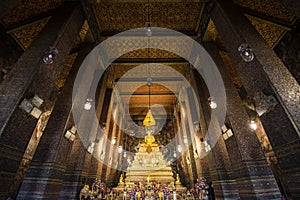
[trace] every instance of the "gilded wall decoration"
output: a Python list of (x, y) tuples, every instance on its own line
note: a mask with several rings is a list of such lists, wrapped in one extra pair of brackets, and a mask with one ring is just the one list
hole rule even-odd
[[(186, 74), (185, 73), (186, 68), (188, 67), (188, 63), (163, 63), (165, 64), (160, 64), (156, 65), (152, 64), (150, 69), (151, 77), (174, 77), (178, 76), (178, 74), (170, 69), (166, 68), (160, 65), (164, 65), (172, 68), (178, 72), (182, 75)], [(141, 65), (143, 65), (146, 63), (113, 63), (111, 66), (113, 67), (114, 73), (116, 78), (121, 78), (126, 72), (126, 77), (128, 78), (141, 77), (145, 77), (146, 73), (146, 71), (141, 69), (138, 70), (140, 71), (135, 70), (132, 72), (128, 71), (130, 70)]]
[(247, 16), (251, 23), (256, 29), (260, 34), (267, 42), (270, 47), (273, 48), (283, 36), (287, 31), (284, 29), (278, 26), (271, 24), (266, 23), (249, 16)]
[[(156, 53), (152, 53), (153, 56), (166, 56), (179, 54), (183, 57), (188, 58), (192, 49), (192, 42), (186, 38), (182, 37), (169, 37), (163, 36), (152, 38), (150, 42), (148, 43), (147, 37), (142, 37), (136, 36), (129, 37), (124, 37), (112, 38), (104, 44), (107, 51), (107, 55), (111, 58), (115, 59), (120, 57), (127, 53), (129, 49), (137, 48), (137, 51), (141, 50), (140, 52), (144, 55), (138, 55), (137, 52), (130, 53), (127, 55), (131, 55), (140, 58), (148, 58), (148, 52), (145, 48), (163, 49), (167, 48), (174, 53), (170, 53), (166, 51), (161, 51)], [(178, 56), (175, 57), (178, 58)], [(166, 57), (161, 57), (164, 58)]]
[(218, 33), (214, 24), (212, 20), (210, 20), (207, 27), (206, 32), (205, 32), (203, 40), (206, 41), (216, 41), (218, 37)]
[(69, 56), (65, 64), (64, 65), (63, 69), (59, 75), (56, 81), (55, 86), (60, 89), (64, 86), (65, 82), (72, 67), (77, 57), (78, 53), (76, 53), (69, 55)]
[(234, 2), (243, 8), (249, 9), (254, 11), (260, 14), (271, 17), (277, 19), (281, 21), (292, 23), (295, 19), (295, 16), (288, 10), (277, 0), (253, 0), (249, 1), (241, 0), (234, 0)]
[(50, 18), (47, 18), (47, 19), (39, 21), (36, 23), (30, 24), (19, 29), (17, 29), (10, 34), (19, 42), (23, 49), (27, 49), (38, 35), (43, 28), (48, 22)]
[[(259, 19), (246, 15), (247, 19), (248, 18), (251, 23), (259, 33), (266, 41), (271, 48), (272, 48), (277, 44), (287, 31), (283, 28), (274, 24), (270, 23), (268, 23)], [(218, 37), (218, 33), (216, 28), (212, 21), (210, 20), (209, 24), (204, 37), (204, 41), (217, 41)]]
[(10, 13), (3, 17), (2, 21), (6, 27), (10, 27), (21, 22), (31, 19), (42, 14), (44, 14), (48, 12), (61, 6), (64, 1), (62, 0), (46, 0), (48, 1), (42, 0), (24, 0), (22, 4), (19, 6), (13, 9)]
[(137, 28), (144, 27), (146, 22), (151, 22), (153, 27), (162, 27), (180, 31), (194, 32), (196, 31), (198, 20), (199, 22), (201, 8), (203, 5), (203, 3), (188, 2), (153, 2), (149, 4), (145, 3), (138, 3), (104, 3), (94, 4), (94, 10), (97, 16), (99, 26), (102, 32), (119, 32), (131, 29)]
[(227, 52), (220, 51), (220, 54), (223, 60), (226, 65), (228, 71), (234, 84), (236, 88), (241, 88), (243, 84), (242, 81), (239, 76), (234, 66), (230, 57)]
[(159, 58), (180, 58), (180, 56), (179, 56), (174, 53), (163, 50), (157, 49), (150, 49), (149, 51), (146, 49), (140, 49), (138, 50), (129, 52), (121, 56), (120, 58), (154, 58), (152, 59)]

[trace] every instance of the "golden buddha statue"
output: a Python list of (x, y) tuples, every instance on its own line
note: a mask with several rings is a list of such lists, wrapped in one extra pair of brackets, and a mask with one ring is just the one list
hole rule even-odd
[(119, 183), (124, 183), (123, 178), (123, 174), (120, 175)]
[(143, 124), (145, 127), (145, 131), (147, 135), (145, 136), (144, 143), (141, 143), (139, 147), (140, 147), (140, 151), (143, 152), (151, 153), (153, 151), (158, 151), (158, 145), (159, 144), (155, 143), (155, 138), (152, 134), (154, 133), (154, 127), (156, 124), (155, 120), (152, 114), (150, 108), (143, 122)]
[(180, 183), (180, 178), (178, 173), (177, 172), (176, 179), (176, 183)]

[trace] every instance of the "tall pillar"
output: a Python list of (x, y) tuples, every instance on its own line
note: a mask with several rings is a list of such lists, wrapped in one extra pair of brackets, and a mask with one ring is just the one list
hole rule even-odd
[[(206, 49), (212, 56), (221, 74), (225, 86), (227, 101), (227, 112), (234, 134), (231, 138), (226, 141), (232, 143), (226, 147), (230, 158), (233, 173), (240, 196), (243, 199), (260, 199), (264, 198), (271, 199), (277, 199), (281, 196), (275, 179), (262, 151), (261, 146), (255, 133), (255, 131), (251, 130), (249, 124), (250, 120), (236, 89), (233, 84), (228, 72), (214, 44), (205, 43)], [(236, 141), (236, 145), (232, 144)]]
[(106, 181), (106, 174), (108, 166), (104, 163), (109, 163), (109, 158), (110, 160), (109, 153), (110, 147), (112, 146), (111, 142), (112, 138), (113, 122), (112, 110), (112, 106), (111, 104), (113, 103), (112, 98), (113, 98), (112, 94), (112, 90), (111, 88), (107, 88), (105, 98), (105, 105), (107, 105), (106, 110), (107, 111), (103, 112), (102, 111), (101, 118), (103, 117), (105, 119), (99, 119), (102, 120), (106, 119), (105, 120), (106, 124), (105, 133), (107, 138), (106, 142), (103, 143), (103, 160), (102, 167), (101, 178), (105, 183)]
[[(197, 141), (198, 150), (197, 148), (198, 154), (202, 157), (202, 161), (205, 157), (209, 165), (210, 178), (208, 180), (213, 182), (216, 198), (221, 198), (238, 199), (239, 197), (238, 191), (236, 188), (236, 181), (232, 177), (232, 169), (227, 150), (223, 137), (221, 135), (221, 125), (219, 124), (217, 119), (213, 118), (214, 115), (210, 115), (212, 111), (208, 104), (207, 100), (209, 97), (207, 90), (204, 85), (203, 81), (197, 72), (194, 70), (191, 77), (192, 85), (196, 88), (195, 92), (199, 98), (198, 99), (199, 108), (201, 115), (199, 120), (200, 128), (199, 128), (202, 135), (205, 136), (207, 131), (208, 123), (212, 123), (213, 130), (208, 137), (205, 137), (209, 140), (218, 138), (216, 143), (212, 148), (211, 152), (205, 152), (204, 143), (203, 145), (204, 138), (202, 138), (202, 142)], [(203, 148), (201, 153), (201, 145)], [(200, 121), (206, 119), (202, 122)], [(203, 164), (205, 165), (205, 161)]]
[(82, 187), (84, 186), (88, 171), (86, 163), (90, 163), (91, 155), (91, 154), (87, 152), (86, 148), (82, 143), (79, 137), (76, 137), (73, 143), (69, 156), (66, 170), (64, 175), (62, 187), (59, 198), (61, 200), (77, 200), (79, 197), (79, 193)]
[[(67, 129), (71, 127), (72, 119), (70, 112), (72, 107), (72, 95), (74, 82), (79, 68), (86, 54), (80, 52), (77, 57), (70, 72), (67, 80), (57, 100), (50, 117), (31, 164), (20, 189), (17, 199), (58, 199), (63, 181), (65, 172), (67, 167), (67, 158), (71, 149), (71, 143), (64, 136)], [(89, 51), (90, 47), (84, 50)]]
[[(102, 163), (99, 158), (100, 158), (101, 151), (100, 150), (103, 145), (102, 142), (103, 135), (97, 135), (96, 137), (98, 140), (95, 145), (94, 151), (89, 164), (89, 169), (88, 176), (86, 182), (88, 184), (92, 184), (96, 179), (99, 180), (101, 175), (102, 167)], [(106, 97), (105, 92), (107, 88), (107, 73), (104, 73), (100, 81), (100, 88), (98, 91), (98, 98), (96, 111), (96, 115), (99, 120), (100, 126), (99, 126), (95, 124), (91, 129), (92, 132), (97, 132), (98, 130), (96, 129), (100, 128), (103, 128), (103, 121), (101, 121), (101, 117), (102, 111), (104, 112), (107, 110), (102, 108), (107, 107), (105, 100)]]
[[(213, 0), (214, 6), (211, 15), (217, 29), (232, 60), (249, 96), (254, 96), (256, 92), (262, 92), (267, 95), (273, 95), (279, 103), (276, 107), (260, 117), (264, 128), (274, 151), (283, 175), (287, 181), (283, 184), (291, 198), (300, 198), (300, 175), (299, 171), (300, 161), (300, 141), (299, 137), (300, 121), (299, 113), (300, 97), (300, 88), (297, 82), (273, 51), (237, 7), (231, 0), (226, 1), (218, 0)], [(241, 43), (248, 43), (253, 50), (255, 58), (252, 62), (247, 63), (242, 60), (237, 49)]]
[(118, 100), (116, 96), (117, 95), (114, 95), (113, 100), (114, 102), (112, 108), (112, 117), (111, 122), (112, 120), (113, 125), (110, 137), (115, 139), (116, 141), (117, 142), (113, 145), (109, 145), (109, 149), (107, 150), (108, 154), (109, 162), (110, 166), (107, 166), (107, 170), (105, 176), (107, 178), (105, 178), (107, 186), (112, 187), (113, 182), (112, 184), (113, 179), (112, 174), (111, 174), (114, 168), (115, 157), (118, 157), (118, 153), (116, 148), (117, 148), (119, 144), (118, 131), (119, 127), (117, 125), (121, 115), (118, 104)]
[[(86, 163), (90, 163), (91, 155), (87, 150), (77, 133), (76, 132), (76, 137), (72, 145), (66, 164), (66, 170), (64, 176), (61, 190), (60, 194), (59, 199), (78, 199), (79, 195), (79, 192), (86, 180), (88, 171)], [(78, 53), (78, 56), (74, 64), (75, 65), (80, 66), (83, 61), (88, 54), (92, 49), (94, 45), (85, 43), (83, 43)], [(87, 126), (91, 124), (86, 121), (91, 121), (91, 116), (86, 113), (82, 113), (81, 117), (81, 121), (85, 122), (82, 126)], [(91, 127), (84, 128), (85, 132), (91, 131)], [(95, 80), (97, 80), (97, 73), (95, 73)], [(71, 122), (72, 126), (74, 124)], [(68, 120), (71, 121), (73, 120)]]
[[(117, 167), (121, 165), (123, 152), (119, 153), (117, 149), (117, 152), (114, 153), (113, 160), (112, 162), (114, 167), (110, 169), (110, 173), (106, 173), (109, 178), (110, 185), (115, 186), (119, 182), (116, 182), (120, 179), (117, 179), (118, 173)], [(124, 149), (124, 145), (123, 147), (122, 145), (123, 135), (122, 128), (124, 120), (124, 116), (123, 113), (124, 113), (120, 107), (120, 104), (118, 109), (120, 113), (118, 117), (118, 121), (116, 133), (116, 141), (117, 139), (116, 145), (117, 147), (122, 146), (123, 149)]]
[[(56, 78), (61, 70), (66, 59), (80, 30), (83, 23), (83, 18), (80, 9), (74, 3), (68, 3), (52, 17), (36, 39), (20, 58), (11, 71), (6, 76), (0, 86), (0, 140), (0, 156), (1, 160), (0, 167), (3, 174), (0, 179), (0, 199), (5, 195), (19, 167), (22, 158), (37, 122), (35, 118), (18, 108), (19, 104), (23, 98), (31, 97), (34, 93), (46, 101), (41, 108), (45, 111), (51, 108), (55, 98), (54, 91)], [(55, 62), (51, 66), (47, 66), (41, 63), (45, 51), (56, 43), (60, 53), (56, 56)]]

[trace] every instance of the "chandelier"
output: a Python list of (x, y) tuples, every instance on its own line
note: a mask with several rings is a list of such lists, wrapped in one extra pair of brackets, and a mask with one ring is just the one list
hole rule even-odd
[[(149, 45), (147, 49), (148, 53), (148, 61), (147, 70), (148, 76), (147, 80), (148, 92), (148, 111), (143, 121), (143, 125), (145, 126), (145, 131), (148, 136), (152, 135), (154, 133), (156, 122), (152, 114), (151, 109), (151, 103), (150, 101), (152, 81), (150, 74), (149, 64), (150, 62), (150, 58)], [(150, 22), (146, 27), (146, 34), (148, 37), (148, 44), (150, 43), (151, 31), (152, 33)]]

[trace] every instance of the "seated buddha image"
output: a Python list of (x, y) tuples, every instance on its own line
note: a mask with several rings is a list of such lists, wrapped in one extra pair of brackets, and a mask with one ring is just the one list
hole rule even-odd
[(137, 150), (139, 152), (145, 152), (149, 153), (158, 151), (159, 150), (159, 146), (158, 145), (155, 141), (155, 137), (153, 135), (155, 128), (156, 123), (154, 118), (151, 112), (151, 110), (149, 110), (143, 122), (143, 124), (145, 127), (145, 131), (147, 135), (145, 137), (144, 141), (138, 145)]

